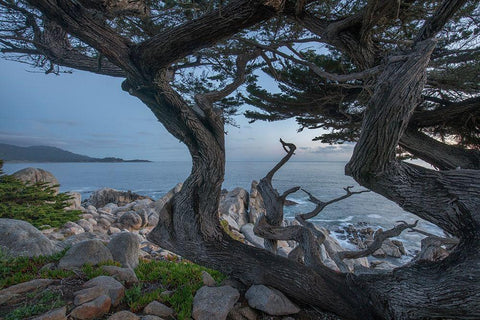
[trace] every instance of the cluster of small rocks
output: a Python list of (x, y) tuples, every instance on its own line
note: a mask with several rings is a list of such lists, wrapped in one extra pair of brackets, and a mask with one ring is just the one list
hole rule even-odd
[[(80, 194), (76, 193), (70, 193), (73, 197), (69, 209), (83, 211), (78, 221), (65, 223), (62, 228), (45, 228), (41, 232), (59, 248), (65, 248), (84, 240), (95, 239), (108, 243), (116, 233), (127, 232), (136, 235), (140, 244), (141, 256), (146, 259), (153, 259), (168, 256), (173, 254), (149, 242), (145, 237), (158, 222), (159, 214), (165, 203), (171, 199), (181, 188), (182, 184), (180, 183), (159, 200), (155, 201), (147, 197), (137, 195), (129, 191), (125, 192), (107, 188), (96, 191), (82, 205)], [(130, 250), (125, 245), (122, 250)], [(118, 203), (109, 202), (105, 201), (118, 201)]]

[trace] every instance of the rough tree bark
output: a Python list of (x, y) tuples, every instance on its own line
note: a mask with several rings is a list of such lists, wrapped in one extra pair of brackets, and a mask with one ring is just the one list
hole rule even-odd
[(415, 129), (407, 128), (399, 142), (399, 145), (419, 158), (441, 170), (448, 170), (460, 168), (465, 169), (480, 169), (480, 151), (471, 149), (471, 150), (449, 145), (436, 140), (421, 132)]
[[(266, 1), (246, 0), (232, 0), (222, 11), (222, 20), (218, 10), (199, 18), (193, 23), (175, 27), (136, 45), (111, 28), (105, 22), (79, 2), (64, 0), (27, 0), (42, 13), (46, 18), (97, 50), (109, 61), (109, 70), (121, 70), (128, 77), (122, 88), (142, 100), (171, 134), (187, 145), (192, 158), (192, 170), (183, 187), (162, 210), (159, 223), (147, 237), (152, 241), (193, 261), (219, 270), (248, 284), (260, 283), (272, 286), (284, 292), (299, 302), (319, 307), (349, 319), (420, 319), (429, 318), (480, 319), (480, 211), (480, 174), (478, 170), (450, 170), (437, 172), (395, 161), (395, 149), (406, 128), (422, 91), (427, 63), (435, 44), (432, 38), (452, 15), (465, 1), (446, 0), (418, 36), (416, 47), (399, 59), (388, 59), (376, 86), (366, 114), (361, 136), (347, 170), (359, 183), (381, 194), (459, 238), (460, 242), (453, 254), (438, 263), (416, 263), (383, 275), (349, 275), (335, 272), (323, 266), (309, 267), (233, 240), (219, 226), (218, 207), (225, 166), (225, 155), (223, 119), (208, 97), (197, 97), (194, 109), (170, 86), (172, 75), (171, 64), (201, 48), (273, 16), (281, 7), (271, 7)], [(330, 30), (320, 30), (331, 43), (357, 56), (358, 64), (365, 69), (370, 68), (377, 54), (365, 29), (356, 30), (357, 24), (373, 24), (375, 8), (380, 8), (381, 17), (388, 16), (397, 1), (374, 1), (363, 13), (332, 26)], [(313, 15), (304, 15), (295, 8), (295, 18), (311, 29), (315, 28)], [(226, 96), (228, 89), (214, 98)], [(191, 38), (202, 31), (198, 39)], [(285, 10), (292, 4), (287, 2)]]
[[(400, 162), (395, 159), (395, 148), (406, 129), (414, 109), (421, 96), (421, 90), (425, 82), (425, 72), (430, 55), (435, 45), (435, 41), (426, 36), (434, 34), (435, 25), (423, 29), (415, 48), (405, 61), (388, 64), (380, 78), (365, 115), (360, 139), (346, 168), (347, 173), (351, 175), (361, 184), (375, 191), (398, 203), (402, 207), (439, 226), (448, 232), (460, 238), (461, 243), (451, 256), (436, 264), (416, 264), (396, 270), (392, 276), (387, 276), (383, 279), (377, 278), (359, 277), (378, 305), (384, 305), (390, 317), (404, 319), (428, 317), (437, 317), (475, 319), (480, 317), (480, 273), (479, 269), (480, 219), (480, 175), (478, 170), (457, 170), (438, 172)], [(440, 7), (439, 14), (445, 14), (458, 7), (459, 3), (454, 1), (447, 1)], [(435, 24), (440, 19), (431, 19)]]
[[(275, 167), (267, 173), (265, 177), (261, 179), (257, 186), (258, 190), (262, 196), (266, 210), (265, 218), (268, 225), (275, 227), (280, 227), (284, 219), (284, 215), (283, 210), (287, 195), (297, 192), (301, 187), (294, 187), (286, 191), (281, 195), (279, 195), (277, 190), (272, 186), (272, 180), (274, 175), (293, 155), (296, 149), (295, 144), (287, 143), (280, 139), (280, 141), (284, 149), (287, 153)], [(264, 241), (265, 248), (274, 254), (277, 252), (277, 240), (281, 240), (283, 239), (266, 238)]]

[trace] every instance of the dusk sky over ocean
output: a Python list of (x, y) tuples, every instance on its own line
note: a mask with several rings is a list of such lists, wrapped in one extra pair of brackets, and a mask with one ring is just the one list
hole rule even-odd
[[(16, 62), (0, 60), (0, 93), (2, 97), (0, 112), (0, 142), (22, 146), (45, 145), (58, 147), (69, 151), (94, 157), (120, 157), (126, 159), (140, 158), (155, 161), (189, 160), (187, 148), (168, 133), (156, 119), (147, 107), (136, 98), (121, 90), (122, 79), (96, 75), (74, 70), (73, 74), (45, 75), (42, 71), (27, 65)], [(275, 160), (282, 156), (284, 151), (278, 142), (279, 138), (297, 144), (298, 150), (293, 160), (304, 161), (317, 161), (348, 160), (353, 147), (351, 144), (331, 146), (311, 141), (320, 131), (306, 130), (297, 134), (298, 126), (293, 119), (273, 123), (258, 121), (251, 124), (241, 115), (235, 118), (239, 128), (228, 125), (226, 129), (227, 160), (237, 161), (248, 160)]]

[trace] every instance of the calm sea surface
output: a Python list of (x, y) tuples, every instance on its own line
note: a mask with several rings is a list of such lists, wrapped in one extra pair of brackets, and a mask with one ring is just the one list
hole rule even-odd
[[(175, 162), (127, 163), (6, 163), (3, 170), (9, 174), (26, 167), (35, 167), (44, 169), (53, 173), (60, 182), (61, 191), (76, 191), (82, 193), (82, 199), (87, 198), (91, 192), (104, 187), (108, 187), (121, 190), (130, 190), (137, 193), (150, 196), (155, 199), (161, 197), (179, 182), (183, 181), (189, 174), (191, 166), (190, 162)], [(355, 224), (359, 222), (365, 222), (374, 227), (391, 228), (399, 220), (412, 222), (418, 219), (413, 215), (403, 210), (394, 203), (372, 192), (352, 196), (345, 200), (330, 205), (312, 221), (333, 230), (340, 225)], [(281, 192), (298, 185), (307, 190), (321, 200), (326, 201), (345, 194), (343, 187), (354, 186), (353, 191), (363, 189), (352, 179), (344, 175), (345, 162), (289, 162), (276, 174), (273, 182), (274, 186)], [(223, 188), (230, 190), (236, 187), (242, 187), (249, 190), (252, 180), (259, 180), (274, 166), (276, 162), (267, 162), (249, 161), (235, 162), (227, 162), (226, 175)], [(298, 192), (288, 197), (299, 204), (286, 209), (286, 215), (293, 218), (296, 212), (307, 212), (314, 208), (305, 193)], [(421, 236), (412, 233), (404, 232), (399, 238), (405, 241), (410, 252), (419, 248)], [(420, 220), (419, 227), (432, 232), (439, 233), (437, 228), (426, 222)]]

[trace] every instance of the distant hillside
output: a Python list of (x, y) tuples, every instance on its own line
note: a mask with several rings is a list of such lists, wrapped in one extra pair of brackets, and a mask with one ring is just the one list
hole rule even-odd
[(7, 161), (36, 162), (151, 162), (147, 160), (125, 160), (118, 158), (111, 157), (103, 158), (95, 158), (77, 154), (54, 147), (44, 146), (21, 147), (7, 144), (0, 143), (0, 159)]

